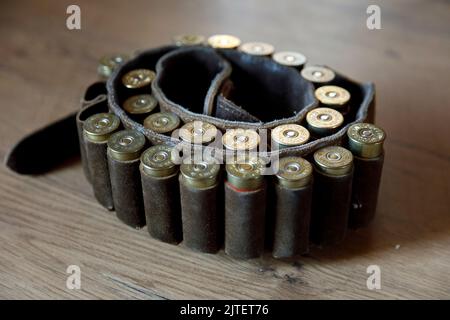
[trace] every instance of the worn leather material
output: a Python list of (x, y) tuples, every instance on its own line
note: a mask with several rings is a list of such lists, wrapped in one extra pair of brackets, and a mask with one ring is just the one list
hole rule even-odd
[(275, 187), (276, 193), (275, 229), (274, 236), (273, 249), (272, 253), (275, 258), (286, 258), (298, 256), (309, 252), (309, 232), (311, 212), (312, 194), (312, 182), (304, 187), (296, 189), (290, 189), (278, 184)]
[(97, 82), (89, 86), (82, 101), (82, 106), (76, 115), (76, 121), (80, 150), (81, 160), (84, 174), (86, 178), (90, 183), (91, 177), (89, 170), (88, 162), (86, 156), (86, 148), (84, 138), (83, 129), (84, 121), (91, 116), (98, 113), (108, 112), (108, 109), (106, 95), (106, 86), (105, 82)]
[(185, 183), (181, 175), (179, 176), (182, 218), (183, 240), (184, 245), (194, 250), (207, 253), (216, 253), (221, 247), (224, 224), (222, 211), (224, 206), (223, 199), (220, 194), (221, 189), (218, 184), (211, 187), (198, 189), (190, 186)]
[(183, 237), (182, 232), (181, 210), (179, 189), (178, 174), (175, 174), (168, 177), (158, 178), (152, 177), (147, 174), (140, 168), (144, 202), (145, 214), (149, 233), (152, 237), (164, 242), (176, 244), (182, 241)]
[(355, 229), (365, 227), (373, 220), (376, 212), (379, 188), (380, 184), (384, 159), (384, 153), (381, 156), (373, 159), (367, 159), (354, 156), (354, 173), (352, 193), (352, 204), (350, 212), (349, 224), (350, 228)]
[(109, 210), (113, 210), (114, 206), (108, 165), (107, 152), (107, 142), (96, 142), (88, 141), (85, 137), (86, 157), (89, 169), (94, 196), (102, 206)]
[(139, 229), (145, 226), (146, 222), (144, 208), (142, 188), (139, 168), (140, 162), (140, 158), (129, 161), (120, 161), (113, 158), (108, 153), (108, 165), (111, 182), (112, 192), (115, 212), (118, 218), (127, 225), (134, 228)]
[(262, 188), (252, 191), (242, 191), (236, 189), (226, 181), (225, 186), (225, 252), (232, 257), (240, 259), (249, 259), (259, 257), (264, 251), (264, 226), (266, 206), (266, 187), (265, 182)]
[[(121, 78), (124, 73), (138, 67), (150, 67), (156, 64), (157, 75), (152, 84), (152, 91), (163, 110), (174, 112), (184, 121), (201, 120), (212, 123), (220, 129), (236, 127), (257, 129), (264, 128), (271, 128), (284, 123), (303, 123), (307, 112), (319, 104), (314, 96), (314, 86), (302, 78), (298, 70), (277, 64), (269, 58), (248, 55), (236, 50), (215, 50), (207, 47), (195, 46), (187, 48), (172, 48), (163, 54), (165, 48), (147, 51), (121, 66), (112, 74), (107, 84), (109, 104), (112, 111), (118, 115), (127, 128), (134, 128), (145, 135), (154, 143), (164, 143), (174, 146), (177, 142), (168, 137), (154, 132), (131, 120), (120, 106), (124, 100)], [(373, 113), (374, 103), (374, 85), (370, 83), (360, 84), (343, 76), (335, 71), (337, 75), (332, 83), (348, 89), (352, 95), (351, 111), (344, 126), (334, 134), (302, 145), (269, 152), (268, 156), (282, 155), (304, 156), (324, 146), (341, 144), (347, 129), (352, 123), (364, 121), (368, 115)]]
[(69, 159), (77, 158), (80, 153), (75, 119), (77, 113), (73, 113), (36, 131), (24, 137), (13, 146), (5, 158), (5, 163), (8, 168), (20, 174), (43, 174), (56, 168)]
[(345, 237), (347, 230), (352, 188), (353, 168), (351, 173), (343, 176), (330, 176), (315, 170), (314, 175), (313, 202), (311, 220), (311, 239), (316, 244), (326, 246), (335, 245), (341, 242)]
[[(260, 129), (271, 128), (284, 123), (304, 123), (306, 112), (318, 105), (313, 93), (314, 86), (303, 79), (297, 70), (277, 64), (268, 57), (251, 56), (236, 50), (216, 50), (200, 46), (181, 48), (174, 46), (165, 46), (142, 52), (115, 70), (106, 85), (109, 107), (121, 120), (126, 129), (134, 129), (144, 134), (153, 143), (164, 143), (174, 146), (177, 142), (169, 137), (144, 128), (142, 124), (133, 121), (121, 107), (128, 96), (139, 92), (123, 87), (121, 79), (126, 72), (138, 68), (156, 69), (157, 75), (151, 89), (163, 109), (175, 112), (185, 121), (194, 120), (204, 120), (214, 124), (220, 129), (235, 127)], [(71, 122), (72, 115), (67, 118), (67, 125), (51, 125), (25, 138), (10, 151), (5, 163), (13, 170), (24, 173), (45, 172), (80, 151), (77, 145), (71, 143), (71, 138), (76, 137), (76, 126)], [(331, 82), (349, 90), (352, 96), (351, 109), (344, 126), (334, 134), (302, 145), (269, 152), (267, 156), (305, 156), (324, 146), (342, 144), (346, 131), (353, 122), (373, 122), (375, 113), (375, 86), (371, 83), (357, 83), (335, 71), (337, 77)], [(36, 136), (36, 142), (47, 140), (49, 136), (63, 140), (66, 147), (64, 151), (60, 150), (57, 154), (50, 152), (47, 157), (43, 156), (39, 162), (35, 158), (31, 164), (28, 159), (28, 154), (33, 154), (37, 145), (32, 139)], [(101, 83), (97, 83), (88, 89), (82, 105), (98, 96), (101, 100), (105, 94)], [(144, 88), (148, 93), (151, 88)]]

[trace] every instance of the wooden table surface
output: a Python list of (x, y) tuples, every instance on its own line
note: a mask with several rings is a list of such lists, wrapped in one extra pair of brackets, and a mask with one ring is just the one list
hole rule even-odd
[[(0, 154), (3, 158), (11, 146), (24, 135), (75, 110), (84, 88), (96, 79), (97, 58), (106, 53), (127, 52), (168, 43), (173, 35), (181, 33), (229, 33), (237, 35), (245, 41), (262, 40), (273, 44), (280, 49), (299, 50), (309, 57), (310, 62), (327, 64), (358, 80), (375, 82), (377, 89), (377, 123), (387, 130), (386, 157), (376, 219), (368, 229), (350, 233), (343, 245), (327, 250), (313, 250), (310, 256), (294, 261), (277, 261), (268, 257), (251, 261), (237, 261), (223, 254), (211, 255), (194, 253), (181, 246), (172, 246), (150, 239), (146, 230), (134, 231), (123, 225), (95, 201), (78, 161), (40, 177), (20, 176), (2, 166), (0, 172), (0, 298), (67, 298), (138, 299), (219, 298), (329, 299), (344, 298), (450, 298), (450, 110), (447, 105), (450, 100), (450, 4), (446, 1), (370, 1), (381, 6), (381, 30), (367, 30), (366, 23), (368, 1), (202, 1), (76, 1), (81, 8), (81, 30), (69, 31), (66, 27), (66, 7), (74, 1), (21, 1), (5, 0), (0, 3), (0, 96), (2, 100), (0, 114)], [(81, 269), (81, 290), (66, 289), (66, 267), (77, 264)], [(368, 265), (378, 265), (381, 270), (381, 290), (369, 290), (366, 285)]]

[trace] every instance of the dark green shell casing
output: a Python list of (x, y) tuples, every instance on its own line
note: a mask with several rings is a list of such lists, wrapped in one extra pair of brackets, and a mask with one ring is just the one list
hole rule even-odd
[(183, 240), (182, 229), (180, 197), (178, 175), (178, 167), (173, 164), (170, 157), (171, 147), (164, 145), (156, 145), (148, 149), (142, 154), (140, 168), (145, 212), (147, 223), (148, 232), (152, 237), (164, 242), (176, 244)]
[(120, 127), (120, 121), (118, 117), (110, 113), (100, 113), (91, 116), (84, 121), (83, 126), (84, 131), (83, 136), (86, 153), (86, 161), (88, 165), (90, 178), (94, 194), (94, 195), (101, 205), (109, 210), (113, 210), (114, 206), (107, 157), (107, 143), (110, 136), (114, 132)]
[(209, 161), (198, 161), (180, 165), (180, 189), (182, 216), (183, 238), (183, 244), (194, 250), (209, 253), (214, 253), (220, 249), (223, 232), (223, 199), (220, 192), (223, 189), (219, 186), (220, 164)]
[(108, 142), (108, 164), (110, 175), (114, 206), (118, 218), (127, 225), (136, 228), (140, 228), (146, 225), (143, 202), (142, 189), (139, 168), (141, 152), (146, 144), (146, 138), (140, 133), (133, 130), (124, 130), (116, 133), (111, 136)]
[(225, 252), (232, 257), (242, 259), (247, 259), (256, 258), (263, 254), (264, 248), (264, 241), (266, 201), (266, 184), (264, 180), (262, 186), (254, 190), (241, 190), (237, 189), (228, 182), (225, 183)]
[(378, 158), (361, 158), (354, 155), (354, 173), (352, 193), (352, 205), (350, 210), (349, 225), (351, 229), (356, 229), (368, 226), (375, 216), (377, 204), (379, 189), (381, 178), (384, 159), (384, 152)]

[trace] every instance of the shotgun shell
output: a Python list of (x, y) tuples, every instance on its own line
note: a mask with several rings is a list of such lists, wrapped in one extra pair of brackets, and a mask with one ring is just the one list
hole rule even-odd
[(122, 54), (115, 54), (111, 55), (106, 55), (102, 57), (99, 61), (99, 64), (97, 70), (99, 75), (104, 78), (108, 78), (117, 67), (127, 61), (130, 58), (126, 55)]
[(220, 171), (220, 166), (217, 162), (209, 161), (202, 161), (197, 163), (182, 164), (180, 167), (181, 176), (184, 182), (189, 186), (197, 189), (210, 187), (216, 184), (218, 180), (218, 175)]
[(124, 110), (133, 115), (141, 115), (145, 114), (150, 113), (155, 109), (158, 103), (156, 99), (152, 95), (148, 94), (142, 94), (138, 95), (132, 96), (125, 101), (123, 106)]
[(264, 239), (266, 204), (266, 183), (261, 174), (264, 164), (256, 157), (247, 157), (238, 162), (231, 162), (226, 165), (227, 179), (225, 186), (225, 253), (233, 257), (243, 259), (248, 259), (258, 257), (263, 253), (264, 245)]
[(307, 80), (317, 85), (322, 85), (330, 82), (335, 79), (335, 75), (334, 71), (328, 68), (319, 66), (306, 66), (301, 72), (302, 77)]
[(255, 130), (251, 129), (243, 129), (239, 128), (237, 129), (231, 129), (226, 131), (222, 138), (222, 142), (226, 149), (236, 151), (248, 151), (255, 150), (260, 142), (260, 138), (258, 134)]
[(283, 186), (290, 189), (294, 189), (301, 188), (309, 184), (312, 178), (312, 174), (313, 170), (312, 165), (306, 160), (300, 157), (283, 157), (278, 162), (279, 169), (276, 175), (278, 183)]
[(254, 190), (259, 189), (262, 185), (264, 180), (261, 173), (265, 165), (263, 161), (256, 157), (245, 157), (245, 159), (241, 159), (238, 161), (234, 161), (231, 163), (226, 165), (227, 181), (237, 189), (246, 190)]
[(241, 45), (240, 45), (238, 49), (243, 52), (251, 55), (264, 56), (268, 56), (274, 53), (274, 46), (270, 44), (261, 42), (248, 42)]
[(282, 52), (276, 52), (273, 56), (273, 60), (282, 65), (293, 67), (297, 69), (299, 69), (303, 68), (304, 64), (306, 63), (307, 59), (303, 54), (296, 52), (288, 51), (284, 51)]
[(172, 147), (165, 145), (157, 145), (149, 148), (143, 153), (141, 157), (141, 161), (142, 167), (144, 172), (150, 176), (155, 177), (167, 177), (172, 175), (177, 172), (178, 168), (172, 161), (171, 155)]
[(122, 82), (124, 86), (130, 89), (134, 89), (141, 88), (147, 86), (153, 81), (156, 76), (155, 72), (147, 69), (138, 69), (127, 72), (122, 78)]
[(88, 140), (96, 142), (100, 142), (107, 141), (113, 132), (117, 130), (120, 126), (120, 122), (119, 118), (115, 115), (111, 113), (100, 113), (92, 116), (87, 119), (84, 124), (83, 128), (85, 136)]
[(87, 118), (83, 125), (83, 139), (85, 143), (86, 159), (90, 174), (94, 195), (101, 205), (111, 211), (114, 207), (113, 198), (107, 156), (107, 142), (110, 137), (120, 126), (120, 120), (116, 115), (109, 113), (98, 113)]
[(145, 145), (146, 141), (145, 136), (141, 133), (137, 131), (133, 130), (122, 130), (112, 135), (108, 141), (108, 150), (111, 157), (116, 160), (123, 161), (127, 161), (134, 160), (140, 157), (142, 149)]
[(308, 130), (302, 126), (297, 124), (284, 124), (286, 125), (281, 125), (274, 128), (271, 132), (272, 145), (271, 143), (272, 150), (282, 149), (287, 147), (298, 146), (303, 144), (307, 142), (310, 138), (310, 134)]
[(315, 96), (319, 101), (322, 106), (334, 109), (339, 111), (343, 114), (348, 113), (350, 97), (351, 97), (350, 93), (345, 89), (341, 87), (328, 85), (326, 86), (321, 86), (315, 90)]
[(330, 108), (317, 108), (308, 112), (306, 118), (308, 128), (315, 136), (320, 137), (328, 135), (336, 132), (338, 128), (342, 125), (344, 121), (344, 117), (340, 112)]
[(224, 205), (222, 195), (222, 185), (218, 183), (218, 179), (220, 170), (220, 165), (212, 159), (209, 161), (204, 161), (186, 164), (181, 164), (180, 169), (181, 174), (179, 178), (182, 219), (183, 239), (183, 244), (192, 249), (202, 252), (213, 253), (219, 250), (222, 243), (223, 235), (223, 209)]
[(108, 141), (107, 155), (114, 206), (118, 218), (127, 225), (136, 228), (142, 228), (146, 223), (143, 203), (142, 188), (140, 178), (139, 164), (140, 164), (139, 158), (146, 143), (146, 137), (141, 133), (134, 130), (122, 130), (113, 134)]
[(230, 35), (224, 35), (220, 34), (222, 35), (214, 35), (208, 38), (208, 43), (211, 47), (221, 49), (234, 49), (238, 47), (240, 45), (241, 41), (240, 39), (234, 36)]
[(349, 149), (354, 153), (354, 173), (352, 195), (352, 203), (349, 220), (349, 226), (354, 229), (367, 226), (375, 217), (384, 160), (383, 144), (386, 136), (382, 129), (372, 124), (366, 123), (357, 123), (350, 126), (347, 132)]
[(321, 245), (335, 245), (343, 240), (346, 234), (348, 228), (349, 216), (351, 202), (353, 175), (353, 157), (351, 151), (339, 146), (330, 146), (318, 150), (314, 154), (315, 169), (313, 193), (313, 205), (311, 220), (311, 238), (314, 243)]
[(194, 144), (207, 144), (212, 142), (216, 137), (218, 132), (217, 128), (213, 125), (202, 121), (193, 121), (185, 124), (180, 128), (179, 133), (180, 139), (183, 141)]
[(180, 119), (177, 115), (173, 113), (163, 112), (158, 112), (160, 113), (155, 113), (147, 117), (144, 121), (144, 127), (151, 130), (161, 134), (167, 134), (179, 127), (180, 123)]
[(146, 219), (148, 231), (151, 236), (162, 241), (169, 243), (177, 243), (181, 241), (183, 237), (182, 232), (182, 225), (180, 195), (179, 186), (178, 167), (173, 163), (171, 155), (172, 147), (165, 145), (158, 145), (148, 148), (142, 155), (140, 169)]
[(277, 179), (274, 189), (274, 214), (274, 223), (269, 224), (274, 229), (267, 234), (273, 233), (273, 240), (272, 255), (277, 258), (285, 258), (307, 253), (309, 249), (309, 233), (311, 212), (312, 194), (312, 175), (313, 169), (311, 164), (305, 159), (298, 157), (285, 157), (278, 160), (279, 171), (276, 175)]
[(316, 166), (319, 171), (327, 174), (333, 176), (339, 176), (348, 174), (352, 170), (353, 164), (353, 157), (352, 153), (348, 150), (342, 147), (338, 146), (328, 146), (320, 149), (314, 153), (314, 160), (317, 166)]
[(184, 35), (178, 35), (174, 37), (173, 38), (173, 43), (177, 46), (189, 46), (200, 45), (204, 45), (206, 40), (204, 36), (200, 35), (182, 34)]
[(353, 153), (356, 156), (364, 158), (375, 158), (381, 155), (383, 151), (383, 144), (386, 136), (384, 131), (380, 128), (372, 124), (366, 123), (357, 123), (350, 126), (347, 133), (349, 140), (349, 148)]

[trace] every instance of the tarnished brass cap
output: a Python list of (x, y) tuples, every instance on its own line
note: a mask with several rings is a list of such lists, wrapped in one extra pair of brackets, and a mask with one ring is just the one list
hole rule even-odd
[(188, 34), (184, 34), (182, 35), (178, 35), (172, 38), (175, 45), (180, 46), (186, 46), (201, 45), (205, 44), (205, 37), (201, 35)]
[(353, 157), (352, 153), (348, 150), (342, 147), (338, 146), (328, 146), (320, 149), (314, 153), (314, 160), (318, 169), (323, 172), (328, 174), (337, 176), (344, 175), (350, 172), (352, 168), (353, 162)]
[(99, 75), (104, 78), (108, 78), (117, 67), (127, 61), (130, 58), (126, 55), (122, 54), (113, 54), (111, 55), (106, 55), (100, 58), (99, 63), (97, 70)]
[(306, 118), (307, 123), (309, 130), (313, 131), (316, 134), (321, 135), (325, 135), (333, 131), (341, 126), (344, 122), (344, 118), (340, 112), (330, 108), (317, 108), (308, 112)]
[(252, 129), (243, 129), (239, 128), (237, 129), (231, 129), (227, 130), (225, 134), (222, 137), (222, 143), (226, 149), (235, 151), (254, 150), (256, 149), (260, 141), (260, 137), (256, 131)]
[(357, 123), (350, 126), (347, 133), (349, 140), (349, 147), (352, 152), (357, 156), (365, 158), (376, 158), (382, 153), (383, 149), (383, 145), (386, 135), (384, 131), (380, 128), (372, 124), (366, 123)]
[(226, 165), (227, 180), (230, 184), (239, 189), (248, 190), (254, 190), (260, 188), (263, 182), (263, 178), (264, 178), (261, 174), (263, 169), (265, 165), (262, 160), (255, 156), (256, 157), (247, 157), (243, 159), (236, 160)]
[(219, 34), (221, 35), (214, 35), (208, 38), (208, 43), (211, 47), (215, 48), (226, 49), (232, 49), (236, 48), (241, 44), (241, 40), (235, 36), (229, 35)]
[(88, 140), (92, 141), (101, 142), (108, 140), (112, 133), (118, 129), (120, 125), (120, 121), (118, 117), (111, 113), (100, 113), (91, 116), (84, 121), (83, 128), (84, 133)]
[(303, 54), (297, 52), (289, 51), (283, 51), (281, 52), (277, 52), (273, 54), (273, 60), (280, 64), (292, 67), (298, 67), (302, 66), (306, 63), (307, 59)]
[(178, 167), (173, 163), (171, 153), (173, 148), (167, 145), (156, 145), (147, 149), (141, 156), (141, 165), (144, 172), (151, 176), (156, 177), (166, 177), (171, 175), (177, 172)]
[(284, 187), (294, 189), (303, 187), (309, 184), (311, 180), (312, 176), (312, 165), (306, 160), (300, 157), (285, 157), (279, 159), (278, 164), (279, 168), (276, 176), (280, 185), (283, 185)]
[(302, 126), (297, 124), (286, 124), (275, 127), (271, 132), (272, 144), (272, 150), (301, 145), (307, 142), (310, 138), (310, 134), (308, 130)]
[(217, 163), (217, 161), (209, 160), (211, 161), (204, 161), (193, 163), (185, 164), (181, 164), (180, 169), (182, 176), (183, 181), (187, 184), (194, 188), (207, 188), (212, 186), (216, 184), (218, 180), (218, 176), (220, 169), (220, 164)]
[(158, 112), (160, 113), (155, 113), (147, 117), (144, 121), (144, 127), (161, 134), (169, 133), (179, 127), (180, 123), (180, 119), (177, 115), (173, 113), (163, 112)]
[(270, 44), (262, 42), (248, 42), (241, 45), (240, 45), (238, 49), (243, 52), (248, 54), (260, 56), (267, 56), (273, 54), (274, 50), (274, 46)]
[(144, 114), (152, 112), (156, 107), (158, 103), (156, 99), (152, 95), (148, 94), (142, 94), (138, 95), (132, 96), (125, 101), (123, 106), (124, 110), (131, 114)]
[(213, 141), (217, 135), (218, 131), (216, 127), (209, 123), (201, 121), (193, 121), (185, 124), (180, 128), (179, 133), (180, 139), (186, 142), (197, 144), (205, 144), (209, 143)]
[(122, 78), (122, 82), (125, 87), (132, 89), (140, 88), (144, 87), (148, 85), (153, 81), (156, 76), (155, 72), (147, 69), (138, 69), (127, 72)]
[(136, 159), (141, 155), (141, 152), (145, 145), (146, 141), (145, 136), (141, 133), (135, 130), (123, 130), (113, 134), (108, 141), (108, 152), (110, 156), (114, 159), (121, 161), (128, 161)]
[(345, 89), (341, 87), (337, 86), (328, 85), (326, 86), (321, 86), (315, 90), (315, 95), (321, 104), (328, 106), (332, 108), (341, 108), (347, 105), (349, 101), (351, 96), (349, 92)]
[(301, 72), (301, 74), (305, 79), (314, 83), (320, 84), (327, 83), (331, 81), (335, 78), (335, 74), (334, 71), (328, 68), (319, 66), (308, 66), (304, 68), (303, 68)]

